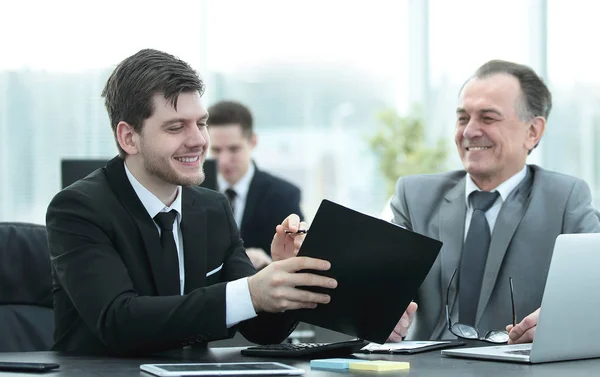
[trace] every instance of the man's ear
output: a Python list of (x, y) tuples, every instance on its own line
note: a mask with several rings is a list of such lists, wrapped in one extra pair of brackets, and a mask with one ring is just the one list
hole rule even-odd
[(526, 148), (530, 151), (536, 146), (537, 146), (545, 130), (546, 125), (546, 121), (544, 117), (539, 116), (534, 118), (531, 122), (527, 131)]
[(250, 138), (250, 144), (253, 150), (256, 147), (257, 143), (257, 137), (256, 133), (253, 132)]
[(139, 138), (133, 126), (124, 121), (120, 121), (117, 125), (116, 132), (117, 139), (120, 146), (128, 155), (134, 155), (139, 152), (138, 147)]

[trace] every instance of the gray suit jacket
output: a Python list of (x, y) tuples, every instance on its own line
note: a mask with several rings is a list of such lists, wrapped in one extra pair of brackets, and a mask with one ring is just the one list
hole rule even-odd
[[(592, 206), (590, 189), (584, 181), (576, 178), (545, 170), (535, 165), (529, 165), (526, 177), (513, 191), (503, 204), (494, 227), (482, 285), (476, 319), (476, 324), (482, 336), (489, 330), (501, 330), (512, 321), (509, 282), (509, 276), (513, 279), (517, 322), (540, 306), (548, 269), (556, 237), (564, 233), (583, 233), (600, 232), (600, 216)], [(465, 193), (466, 171), (456, 171), (447, 173), (404, 177), (398, 180), (394, 197), (391, 203), (395, 223), (443, 242), (441, 252), (421, 287), (415, 300), (420, 305), (408, 337), (412, 339), (447, 339), (456, 338), (447, 330), (445, 309), (446, 289), (454, 269), (459, 266), (463, 245), (466, 210)], [(449, 295), (452, 322), (458, 321), (458, 280), (455, 276)]]

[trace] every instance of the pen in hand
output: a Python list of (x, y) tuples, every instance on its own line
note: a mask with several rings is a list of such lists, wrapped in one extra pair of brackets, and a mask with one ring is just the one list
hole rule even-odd
[(300, 229), (295, 232), (291, 231), (286, 229), (285, 232), (285, 234), (306, 234), (307, 232), (307, 230), (305, 229)]

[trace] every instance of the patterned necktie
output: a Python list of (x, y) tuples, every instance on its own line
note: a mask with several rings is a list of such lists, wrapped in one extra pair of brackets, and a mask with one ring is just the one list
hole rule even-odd
[(154, 218), (161, 230), (161, 242), (163, 249), (164, 272), (168, 283), (168, 289), (169, 295), (181, 295), (180, 286), (179, 265), (179, 261), (176, 243), (173, 233), (173, 226), (177, 213), (174, 209), (169, 212), (162, 212), (156, 215)]
[(474, 191), (469, 196), (473, 212), (467, 236), (464, 244), (460, 267), (459, 288), (459, 319), (460, 323), (475, 326), (476, 315), (480, 292), (491, 239), (491, 234), (488, 222), (485, 216), (485, 212), (496, 202), (499, 192), (494, 192)]

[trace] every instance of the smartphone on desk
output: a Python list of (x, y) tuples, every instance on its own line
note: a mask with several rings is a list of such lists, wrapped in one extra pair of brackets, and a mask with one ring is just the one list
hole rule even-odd
[(32, 372), (37, 373), (50, 371), (59, 368), (59, 364), (55, 363), (26, 362), (14, 362), (0, 361), (0, 371), (13, 372)]

